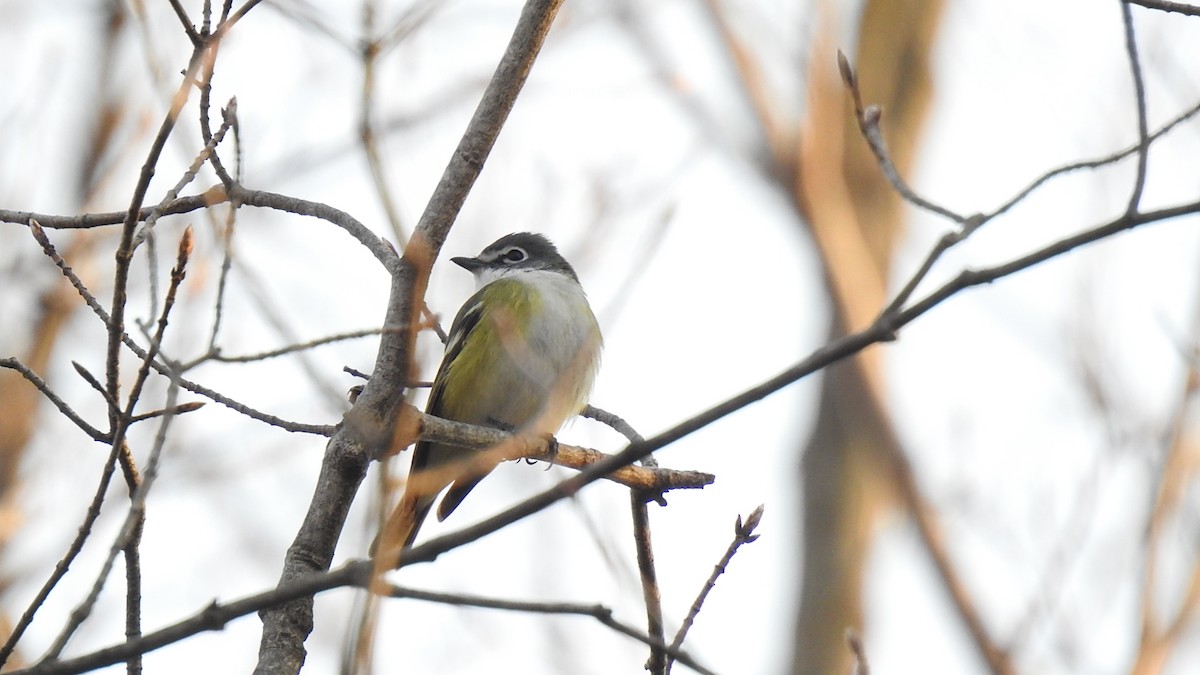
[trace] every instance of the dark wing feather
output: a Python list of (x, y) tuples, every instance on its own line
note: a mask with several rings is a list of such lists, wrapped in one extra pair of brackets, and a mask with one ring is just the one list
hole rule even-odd
[[(477, 292), (461, 308), (451, 325), (450, 336), (443, 359), (438, 369), (426, 408), (426, 413), (441, 417), (445, 375), (449, 366), (460, 353), (470, 332), (477, 326), (483, 315), (483, 305)], [(392, 528), (409, 529), (404, 536), (404, 548), (411, 547), (437, 495), (433, 493), (416, 497), (404, 494), (388, 524)], [(409, 478), (428, 467), (434, 444), (426, 441), (419, 441), (414, 450), (410, 469)]]

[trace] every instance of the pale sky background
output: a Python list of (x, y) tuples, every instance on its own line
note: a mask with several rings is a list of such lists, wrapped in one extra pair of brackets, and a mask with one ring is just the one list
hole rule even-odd
[[(1019, 664), (1025, 672), (1121, 673), (1130, 664), (1137, 624), (1136, 549), (1148, 499), (1143, 487), (1159, 450), (1144, 435), (1162, 424), (1182, 383), (1182, 356), (1193, 341), (1200, 236), (1195, 218), (1148, 226), (952, 299), (906, 328), (885, 351), (893, 415), (930, 501), (940, 510), (956, 561), (1000, 641), (1033, 615), (1033, 637)], [(801, 223), (741, 152), (756, 133), (694, 2), (674, 1), (636, 7), (676, 70), (676, 85), (703, 105), (716, 129), (703, 127), (663, 86), (606, 1), (569, 2), (443, 252), (471, 256), (501, 234), (526, 228), (547, 233), (575, 263), (605, 329), (607, 351), (592, 403), (620, 414), (648, 437), (780, 371), (822, 345), (828, 323), (817, 263)], [(936, 99), (912, 185), (925, 196), (962, 212), (989, 211), (1050, 167), (1105, 155), (1135, 141), (1136, 125), (1118, 4), (950, 1), (936, 51)], [(650, 509), (669, 632), (674, 630), (732, 536), (734, 519), (765, 503), (760, 540), (742, 549), (710, 597), (684, 647), (719, 673), (781, 673), (790, 659), (799, 550), (798, 450), (811, 427), (817, 380), (809, 378), (658, 453), (662, 465), (715, 473), (715, 486), (670, 494), (668, 509)], [(150, 501), (143, 560), (146, 631), (273, 585), (311, 495), (325, 441), (261, 426), (212, 403), (179, 421)], [(151, 53), (164, 85), (153, 84), (143, 43), (125, 42), (109, 95), (142, 100), (120, 133), (127, 139), (116, 176), (92, 206), (73, 204), (61, 166), (73, 166), (94, 96), (96, 2), (0, 2), (0, 98), (0, 207), (55, 213), (122, 208), (187, 53), (166, 3), (151, 3)], [(237, 95), (247, 185), (335, 205), (390, 238), (356, 140), (360, 72), (350, 49), (263, 4), (238, 27), (219, 55), (214, 103)], [(624, 489), (603, 482), (529, 520), (436, 561), (395, 574), (398, 584), (503, 597), (604, 603), (630, 624), (644, 624)], [(238, 256), (220, 344), (233, 355), (282, 345), (255, 292), (303, 339), (378, 325), (386, 302), (386, 274), (366, 251), (329, 223), (247, 207), (239, 216)], [(380, 64), (380, 118), (412, 117), (382, 144), (403, 218), (413, 226), (512, 30), (518, 2), (451, 2)], [(390, 600), (378, 636), (377, 672), (447, 673), (640, 673), (647, 650), (585, 618), (550, 618)], [(884, 520), (868, 579), (867, 650), (876, 673), (982, 673), (906, 520)], [(11, 613), (23, 608), (74, 535), (106, 453), (46, 409), (24, 471), (26, 518), (0, 567), (15, 583), (3, 604)], [(969, 268), (1000, 262), (1115, 216), (1128, 200), (1133, 163), (1059, 179), (945, 257), (923, 289)], [(291, 358), (246, 366), (206, 365), (190, 377), (267, 412), (304, 422), (335, 423), (351, 380), (341, 366), (370, 370), (378, 341), (366, 338), (314, 350), (308, 358), (322, 388)], [(1153, 129), (1200, 98), (1200, 20), (1135, 11)], [(198, 251), (168, 348), (185, 359), (205, 346), (219, 258), (213, 227), (196, 213), (160, 230), (166, 260), (185, 221), (197, 224)], [(245, 672), (256, 658), (261, 623), (251, 616), (147, 656), (146, 672)], [(783, 83), (806, 60), (814, 26), (806, 7), (763, 2), (737, 16)], [(22, 642), (26, 655), (40, 654), (91, 581), (122, 517), (123, 487), (114, 487), (96, 534)], [(1145, 207), (1193, 201), (1199, 192), (1200, 127), (1194, 121), (1154, 147)], [(465, 526), (549, 485), (567, 472), (509, 464), (483, 483), (445, 525), (427, 524), (425, 536)], [(103, 372), (98, 322), (81, 311), (55, 357), (50, 380), (89, 419), (103, 419), (103, 405), (70, 369), (71, 358)], [(0, 265), (26, 270), (30, 285), (0, 289), (0, 312), (18, 326), (33, 313), (31, 290), (55, 276), (22, 227), (0, 225)], [(335, 673), (355, 594), (342, 589), (319, 596), (306, 673)], [(120, 641), (124, 589), (119, 571), (68, 651), (79, 653)], [(1078, 387), (1081, 335), (1089, 341), (1121, 417), (1101, 421)], [(893, 268), (897, 288), (949, 224), (915, 212)], [(150, 190), (156, 201), (198, 148), (194, 96)], [(427, 298), (446, 323), (472, 289), (469, 274), (439, 262)], [(377, 467), (373, 468), (348, 523), (334, 564), (365, 554)], [(358, 31), (359, 3), (313, 3), (308, 11), (346, 38)], [(612, 452), (622, 439), (591, 421), (577, 421), (560, 438)], [(1193, 490), (1180, 532), (1176, 580), (1194, 554), (1198, 497)], [(1168, 672), (1195, 672), (1200, 652), (1194, 626)], [(1062, 596), (1046, 608), (1035, 602), (1047, 577), (1061, 579)], [(431, 337), (422, 344), (426, 374), (433, 374), (441, 350)], [(22, 334), (1, 331), (0, 357), (20, 352)], [(145, 316), (145, 267), (138, 267), (136, 313)], [(786, 107), (803, 110), (803, 86), (792, 81)], [(645, 263), (631, 294), (625, 280)], [(133, 437), (148, 448), (152, 426)], [(108, 267), (82, 271), (105, 280)]]

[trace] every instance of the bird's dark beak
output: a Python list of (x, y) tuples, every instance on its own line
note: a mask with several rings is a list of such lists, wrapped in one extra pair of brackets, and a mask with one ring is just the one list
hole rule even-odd
[(471, 257), (453, 257), (450, 261), (473, 273), (482, 268), (485, 264), (478, 259)]

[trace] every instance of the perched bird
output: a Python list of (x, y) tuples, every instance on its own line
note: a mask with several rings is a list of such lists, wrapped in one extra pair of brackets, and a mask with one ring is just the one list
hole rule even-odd
[[(450, 260), (474, 274), (478, 288), (460, 309), (451, 326), (443, 358), (432, 387), (426, 413), (442, 418), (529, 435), (551, 435), (586, 405), (600, 361), (602, 338), (597, 322), (573, 268), (545, 236), (528, 232), (505, 235), (474, 257), (455, 257)], [(407, 488), (371, 548), (397, 549), (410, 547), (439, 492), (449, 486), (438, 507), (438, 520), (444, 520), (486, 474), (495, 467), (495, 463), (454, 478), (446, 468), (479, 452), (421, 440), (415, 447)]]

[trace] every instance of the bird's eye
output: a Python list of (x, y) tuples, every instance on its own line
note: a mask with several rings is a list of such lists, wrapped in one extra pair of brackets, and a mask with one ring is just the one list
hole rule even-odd
[(505, 251), (502, 256), (502, 260), (507, 263), (516, 263), (525, 260), (527, 256), (524, 250), (514, 247)]

